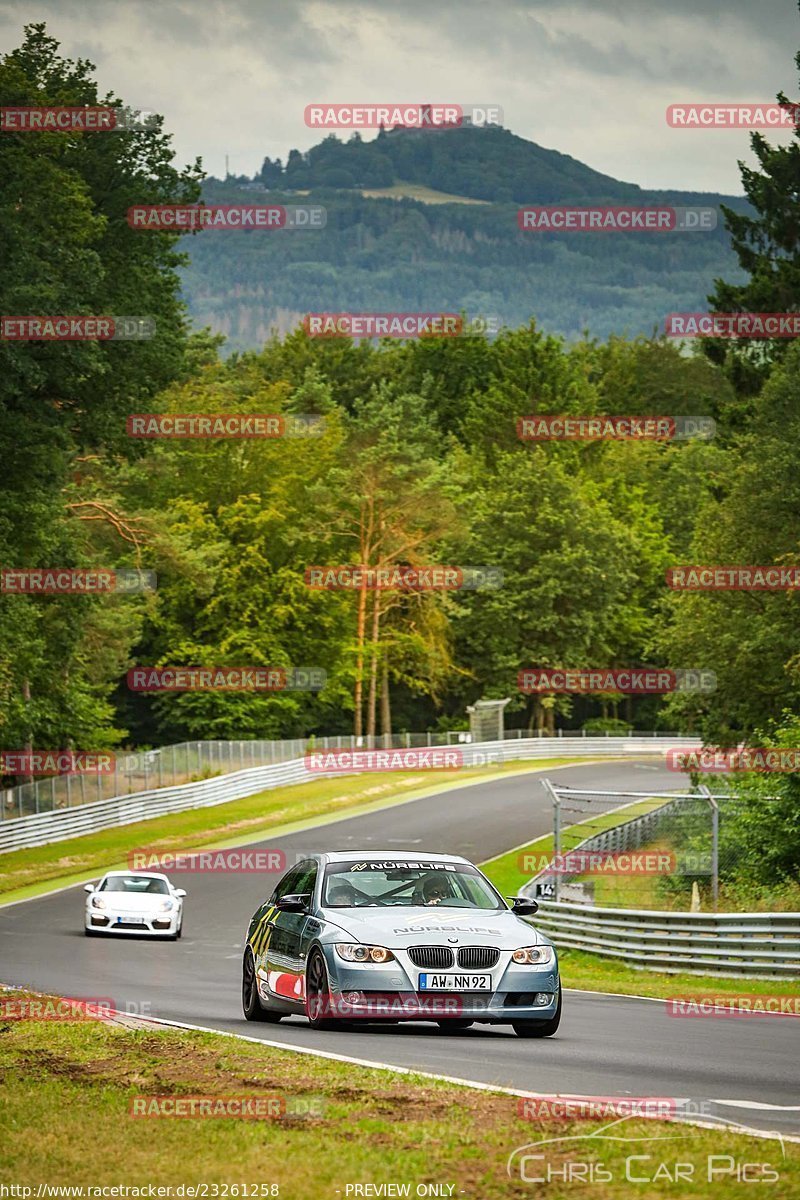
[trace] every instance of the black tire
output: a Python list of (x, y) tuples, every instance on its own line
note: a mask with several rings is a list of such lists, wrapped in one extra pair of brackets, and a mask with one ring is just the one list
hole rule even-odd
[(256, 979), (255, 964), (252, 951), (248, 945), (246, 949), (243, 961), (242, 986), (242, 1005), (245, 1018), (249, 1021), (276, 1023), (280, 1021), (282, 1014), (264, 1008), (259, 997)]
[(320, 1030), (330, 1030), (338, 1027), (340, 1022), (323, 1015), (330, 1002), (330, 987), (327, 968), (323, 954), (319, 949), (315, 949), (309, 956), (306, 967), (306, 1013), (310, 1027)]
[(562, 1009), (562, 999), (561, 990), (559, 990), (559, 997), (555, 1014), (550, 1020), (528, 1020), (512, 1023), (515, 1033), (519, 1036), (525, 1038), (539, 1038), (552, 1036), (558, 1030), (560, 1022)]
[(443, 1020), (436, 1022), (443, 1033), (456, 1033), (468, 1029), (474, 1025), (474, 1021), (466, 1019), (454, 1019), (450, 1020)]

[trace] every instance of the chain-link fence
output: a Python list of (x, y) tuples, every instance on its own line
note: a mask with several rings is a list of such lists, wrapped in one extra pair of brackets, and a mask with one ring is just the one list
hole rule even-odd
[(600, 907), (694, 911), (717, 908), (720, 878), (734, 874), (736, 848), (719, 835), (727, 813), (730, 817), (745, 801), (729, 793), (713, 793), (703, 785), (691, 791), (662, 793), (579, 790), (545, 782), (553, 802), (553, 844), (537, 854), (529, 854), (523, 868), (535, 878), (534, 894), (541, 898), (579, 902)]

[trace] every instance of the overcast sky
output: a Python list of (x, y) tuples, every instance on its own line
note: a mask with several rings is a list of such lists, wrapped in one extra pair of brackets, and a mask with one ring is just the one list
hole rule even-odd
[(284, 158), (291, 147), (306, 149), (321, 136), (304, 125), (304, 107), (311, 102), (426, 101), (499, 104), (506, 126), (517, 134), (570, 155), (610, 175), (648, 187), (741, 192), (736, 159), (749, 156), (747, 131), (670, 130), (663, 115), (667, 104), (685, 101), (772, 100), (779, 89), (797, 98), (797, 73), (793, 60), (800, 43), (800, 28), (796, 0), (486, 0), (402, 0), (147, 0), (0, 0), (0, 39), (5, 50), (19, 44), (24, 23), (44, 20), (68, 57), (88, 57), (96, 64), (101, 90), (113, 90), (131, 105), (164, 113), (181, 165), (200, 154), (209, 173), (221, 175), (227, 152), (232, 172), (252, 174), (266, 156)]

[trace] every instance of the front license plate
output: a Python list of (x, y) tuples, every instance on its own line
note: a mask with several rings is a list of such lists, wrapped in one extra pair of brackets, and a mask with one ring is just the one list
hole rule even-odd
[(419, 976), (418, 990), (439, 990), (452, 992), (465, 991), (490, 991), (492, 987), (491, 974), (444, 974), (424, 973)]
[(140, 917), (128, 917), (118, 916), (116, 919), (116, 924), (120, 924), (124, 923), (126, 924), (145, 925), (146, 923), (145, 919)]

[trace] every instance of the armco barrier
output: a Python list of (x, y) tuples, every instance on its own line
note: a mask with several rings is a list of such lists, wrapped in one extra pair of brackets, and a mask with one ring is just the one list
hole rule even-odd
[[(170, 813), (220, 804), (284, 785), (320, 778), (320, 772), (308, 772), (301, 757), (292, 761), (248, 769), (204, 780), (101, 800), (58, 811), (31, 815), (0, 822), (0, 854), (16, 849), (41, 845)], [(639, 756), (643, 754), (662, 753), (676, 744), (676, 737), (533, 738), (510, 741), (458, 744), (465, 765), (565, 757)], [(681, 747), (701, 746), (699, 739), (680, 738)]]
[(560, 948), (571, 948), (624, 960), (626, 965), (672, 973), (795, 980), (800, 978), (800, 913), (757, 913), (711, 914), (599, 908), (577, 903), (540, 900), (535, 925)]

